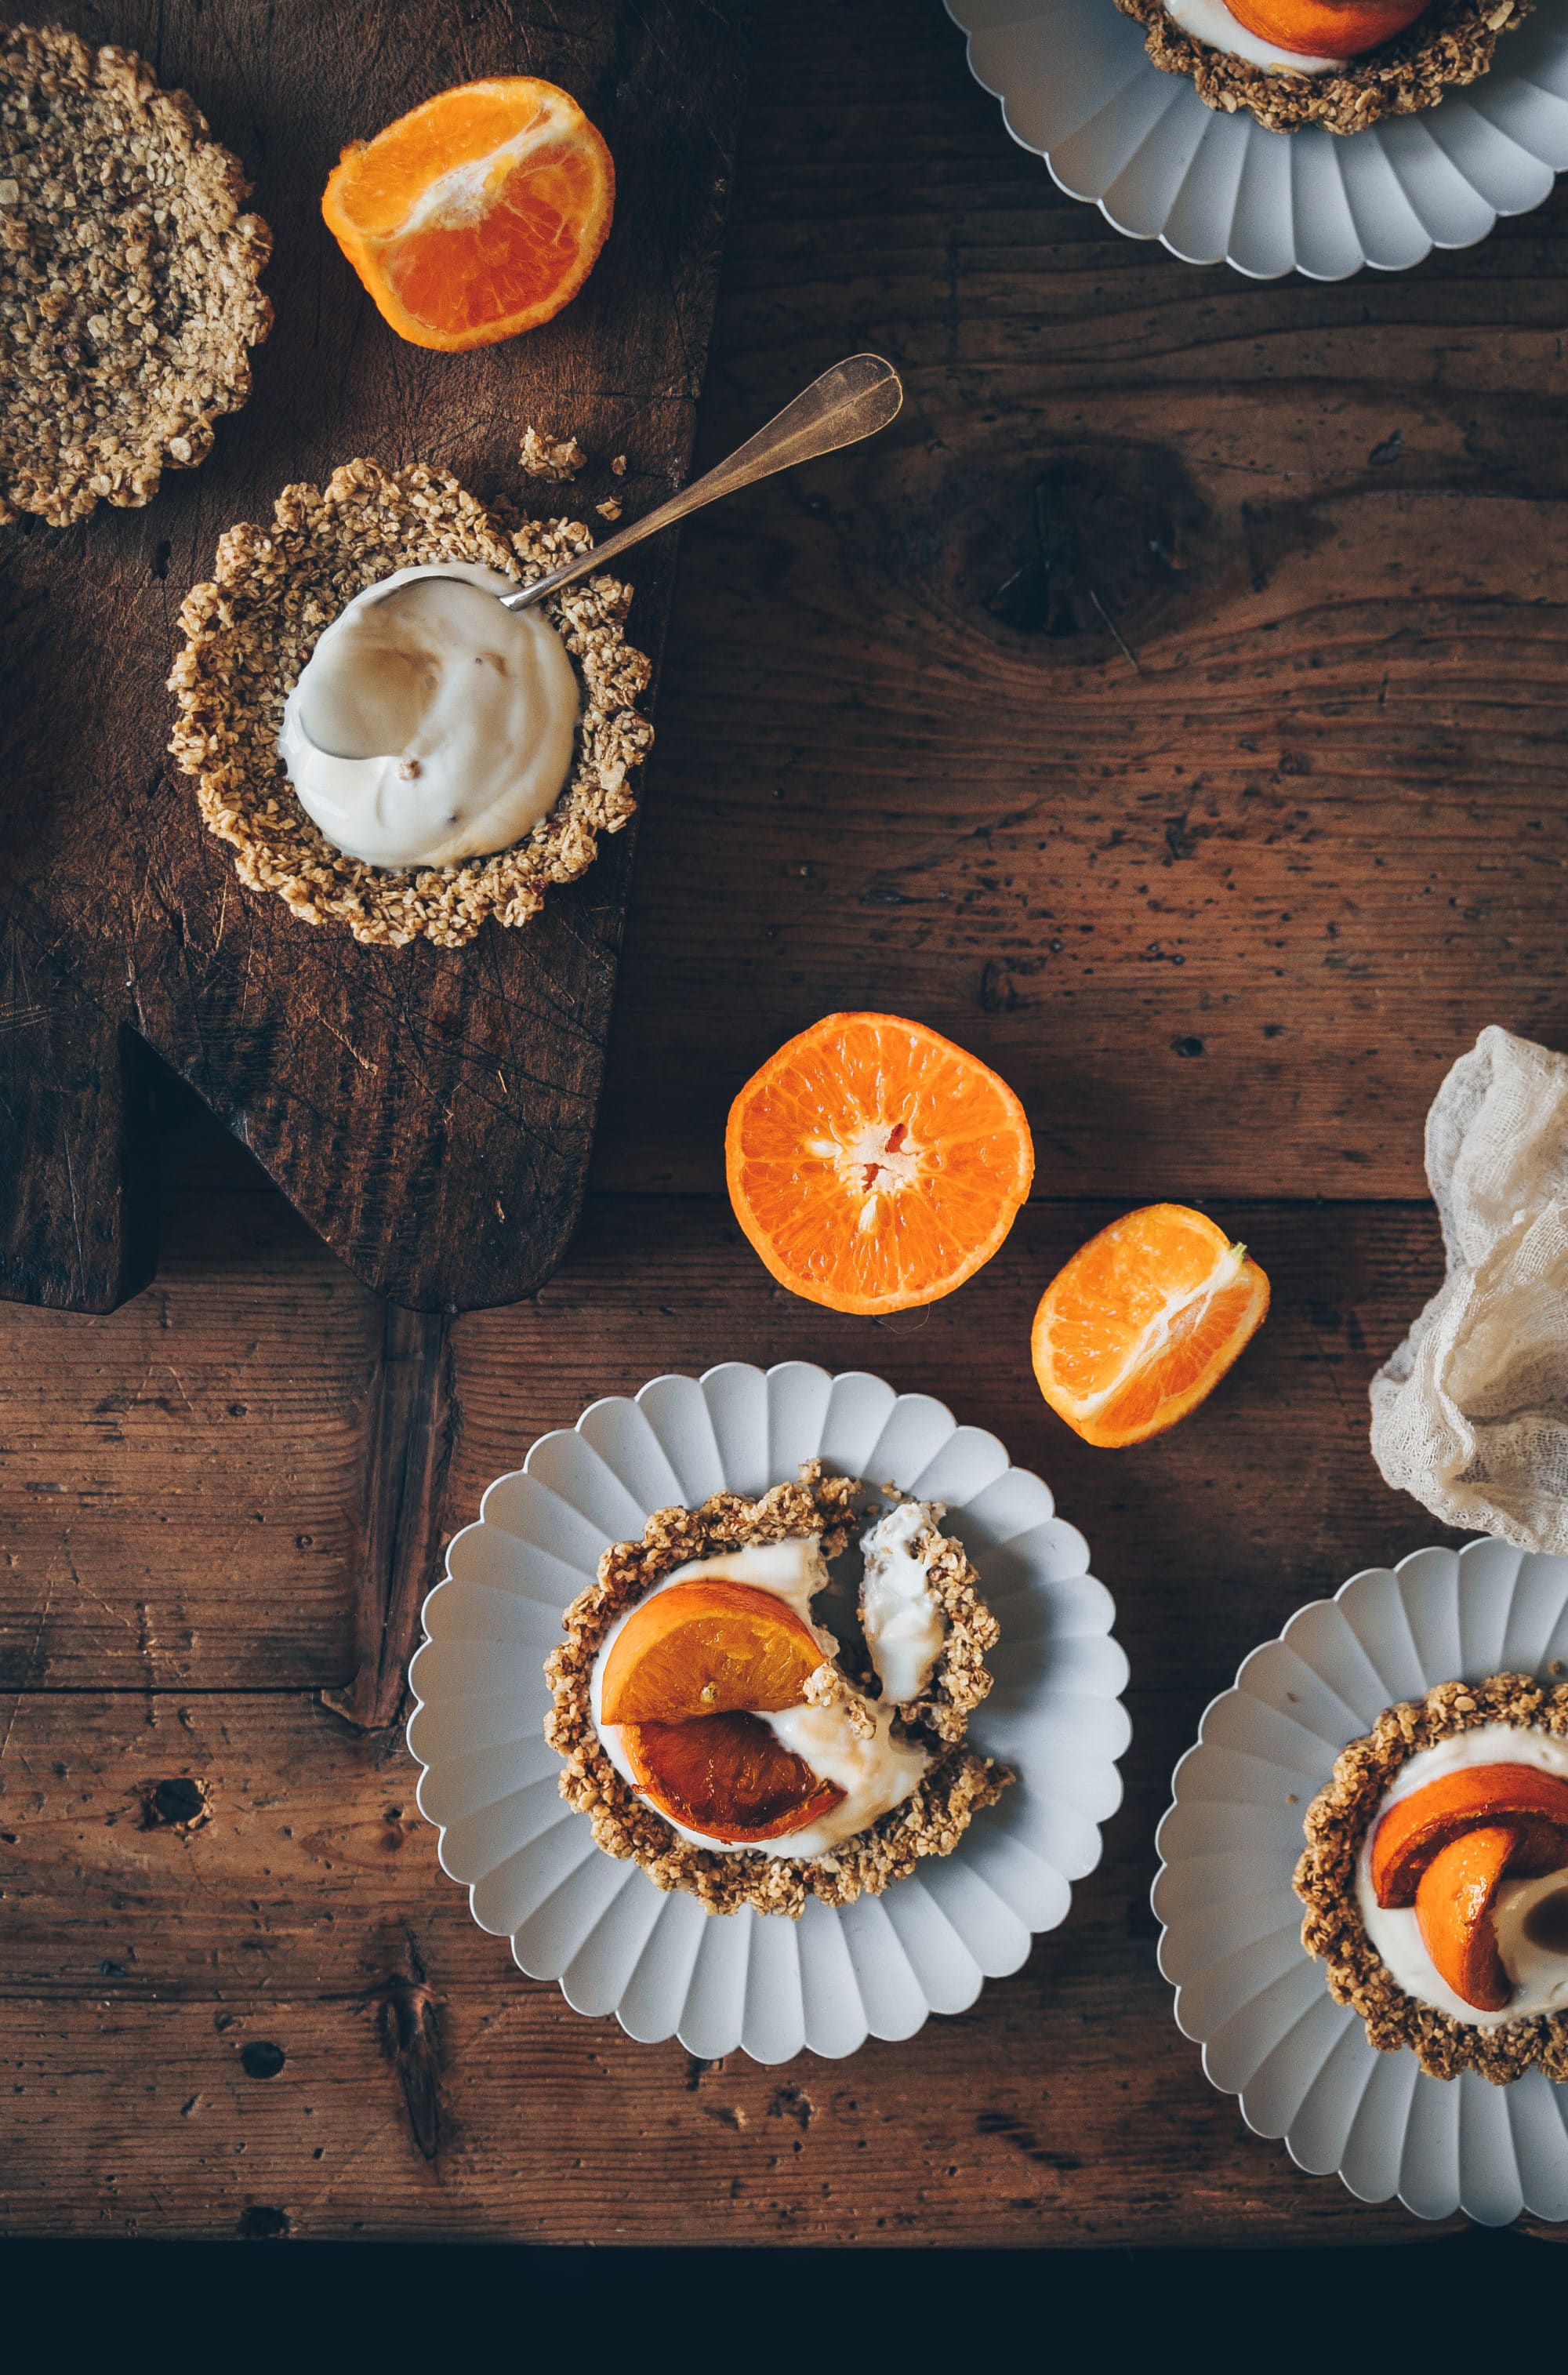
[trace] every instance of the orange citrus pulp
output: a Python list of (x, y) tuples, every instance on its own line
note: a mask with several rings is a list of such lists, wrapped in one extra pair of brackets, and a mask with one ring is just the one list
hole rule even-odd
[(324, 219), (383, 317), (403, 338), (430, 349), (460, 350), (508, 337), (549, 319), (574, 296), (589, 274), (609, 229), (614, 201), (614, 168), (607, 145), (569, 93), (531, 77), (505, 77), (459, 86), (438, 94), (367, 142), (349, 145), (329, 179), (322, 205)]
[(998, 1250), (1028, 1194), (1033, 1172), (1033, 1145), (1020, 1099), (987, 1066), (921, 1023), (875, 1012), (831, 1014), (782, 1046), (739, 1092), (730, 1110), (725, 1144), (726, 1178), (736, 1217), (772, 1277), (803, 1298), (843, 1313), (879, 1314), (930, 1303), (954, 1291)]
[(628, 1724), (619, 1736), (639, 1787), (666, 1816), (686, 1826), (729, 1841), (758, 1842), (787, 1835), (821, 1817), (841, 1802), (845, 1793), (835, 1784), (821, 1779), (756, 1715), (739, 1711), (708, 1716), (696, 1721)]
[(601, 1716), (608, 1723), (678, 1722), (731, 1711), (773, 1711), (803, 1703), (805, 1681), (824, 1661), (824, 1652), (804, 1622), (775, 1593), (716, 1577), (670, 1585), (637, 1607), (618, 1634), (606, 1660), (601, 1688)]
[(1108, 1226), (1079, 1250), (1048, 1287), (1036, 1311), (1031, 1345), (1036, 1378), (1048, 1403), (1087, 1442), (1117, 1448), (1146, 1439), (1175, 1424), (1208, 1395), (1242, 1351), (1267, 1311), (1269, 1290), (1266, 1275), (1209, 1219), (1190, 1208), (1163, 1203), (1135, 1211)]

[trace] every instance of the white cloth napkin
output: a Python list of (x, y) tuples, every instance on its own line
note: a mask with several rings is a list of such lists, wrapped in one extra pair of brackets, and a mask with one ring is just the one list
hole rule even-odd
[(1491, 1533), (1525, 1550), (1568, 1554), (1568, 1059), (1491, 1025), (1449, 1071), (1431, 1108), (1426, 1128), (1426, 1168), (1441, 1220), (1447, 1259), (1447, 1279), (1371, 1385), (1373, 1453), (1384, 1476), (1453, 1526)]

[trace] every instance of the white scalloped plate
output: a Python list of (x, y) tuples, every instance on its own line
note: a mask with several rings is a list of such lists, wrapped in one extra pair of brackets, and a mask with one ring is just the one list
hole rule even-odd
[[(760, 2062), (782, 2062), (804, 2049), (839, 2058), (867, 2039), (911, 2037), (933, 2012), (958, 2013), (973, 2003), (984, 1980), (1020, 1967), (1032, 1939), (1066, 1918), (1073, 1883), (1098, 1864), (1102, 1825), (1121, 1802), (1117, 1762), (1131, 1734), (1120, 1696), (1127, 1676), (1109, 1593), (1091, 1574), (1084, 1538), (1055, 1515), (1051, 1492), (986, 1432), (958, 1424), (943, 1404), (860, 1372), (840, 1376), (797, 1361), (764, 1372), (740, 1363), (652, 1381), (635, 1397), (597, 1400), (572, 1430), (548, 1434), (485, 1495), (479, 1519), (451, 1542), (446, 1577), (424, 1603), (425, 1644), (413, 1660), (409, 1747), (424, 1767), (417, 1802), (440, 1833), (442, 1869), (468, 1887), (474, 1918), (489, 1932), (511, 1935), (516, 1963), (531, 1978), (557, 1980), (577, 2012), (615, 2016), (636, 2039), (679, 2038), (690, 2052), (713, 2060), (741, 2047)], [(840, 1912), (811, 1898), (802, 1918), (708, 1915), (690, 1894), (662, 1894), (639, 1868), (595, 1849), (588, 1821), (558, 1796), (559, 1760), (541, 1735), (548, 1700), (541, 1663), (561, 1634), (560, 1612), (590, 1580), (607, 1543), (639, 1535), (650, 1512), (727, 1488), (755, 1495), (819, 1454), (832, 1468), (945, 1502), (1003, 1627), (992, 1693), (971, 1725), (975, 1744), (1012, 1765), (1018, 1778), (997, 1806), (980, 1814), (953, 1855)]]
[(1553, 1659), (1568, 1659), (1568, 1559), (1524, 1554), (1489, 1539), (1453, 1551), (1434, 1548), (1351, 1577), (1334, 1598), (1301, 1608), (1278, 1638), (1254, 1652), (1202, 1718), (1198, 1743), (1175, 1767), (1173, 1802), (1156, 1837), (1162, 1862), (1151, 1896), (1161, 1928), (1160, 1967), (1176, 1990), (1176, 2024), (1203, 2048), (1203, 2069), (1217, 2089), (1239, 2096), (1245, 2121), (1260, 2136), (1282, 2138), (1297, 2165), (1311, 2174), (1335, 2173), (1362, 2201), (1399, 2198), (1417, 2216), (1437, 2220), (1459, 2209), (1482, 2225), (1504, 2226), (1526, 2210), (1543, 2219), (1568, 2219), (1568, 2092), (1536, 2071), (1501, 2089), (1470, 2072), (1449, 2083), (1424, 2074), (1409, 2050), (1382, 2054), (1370, 2046), (1358, 2015), (1328, 1996), (1322, 1965), (1306, 1955), (1291, 1877), (1303, 1844), (1303, 1815), (1346, 1743), (1363, 1735), (1385, 1707), (1455, 1678), (1480, 1680), (1497, 1672), (1545, 1672)]
[(1133, 238), (1156, 239), (1184, 262), (1227, 262), (1251, 278), (1276, 278), (1294, 269), (1315, 280), (1341, 280), (1362, 267), (1406, 270), (1436, 248), (1461, 249), (1487, 237), (1500, 216), (1522, 214), (1542, 204), (1568, 162), (1568, 0), (1541, 0), (1522, 29), (1500, 40), (1491, 71), (1473, 87), (1451, 89), (1434, 108), (1341, 138), (1316, 125), (1286, 136), (1267, 131), (1246, 112), (1229, 116), (1206, 108), (1189, 79), (1163, 73), (1148, 59), (1143, 29), (1107, 0), (945, 0), (949, 14), (968, 36), (969, 65), (983, 88), (1001, 100), (1006, 125), (1020, 145), (1041, 156), (1066, 194), (1096, 204), (1113, 226)]

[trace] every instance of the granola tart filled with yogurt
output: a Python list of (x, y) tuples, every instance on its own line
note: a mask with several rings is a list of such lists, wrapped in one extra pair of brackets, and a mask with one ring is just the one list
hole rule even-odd
[(250, 190), (238, 159), (209, 139), (206, 123), (185, 92), (161, 90), (146, 61), (118, 47), (91, 48), (70, 31), (0, 27), (0, 521), (26, 511), (57, 526), (86, 517), (101, 499), (122, 507), (144, 505), (158, 490), (162, 469), (199, 465), (212, 447), (214, 419), (244, 404), (251, 386), (249, 349), (267, 336), (273, 310), (256, 284), (272, 248), (268, 226), (243, 207)]
[(1452, 1682), (1385, 1711), (1369, 1735), (1348, 1745), (1304, 1817), (1307, 1841), (1293, 1884), (1307, 1910), (1302, 1935), (1308, 1951), (1326, 1963), (1329, 1993), (1360, 2015), (1372, 2045), (1385, 2052), (1409, 2046), (1428, 2074), (1447, 2080), (1468, 2070), (1503, 2086), (1538, 2064), (1555, 2081), (1568, 2080), (1568, 1684), (1505, 1672), (1474, 1684)]
[[(996, 1802), (1011, 1775), (966, 1743), (968, 1718), (992, 1686), (984, 1659), (999, 1636), (962, 1545), (940, 1531), (941, 1506), (897, 1499), (865, 1525), (857, 1507), (863, 1488), (813, 1461), (754, 1502), (732, 1493), (653, 1514), (640, 1542), (616, 1543), (602, 1555), (595, 1582), (565, 1611), (566, 1637), (545, 1666), (554, 1702), (545, 1734), (565, 1761), (560, 1794), (590, 1817), (598, 1847), (638, 1862), (660, 1888), (693, 1893), (712, 1914), (753, 1908), (798, 1918), (811, 1895), (836, 1908), (881, 1891), (927, 1856), (949, 1854), (978, 1811)], [(818, 1621), (811, 1603), (831, 1583), (828, 1567), (859, 1530), (864, 1564), (857, 1613), (867, 1649), (864, 1660)]]
[[(284, 490), (269, 527), (240, 524), (220, 538), (215, 581), (195, 586), (181, 608), (186, 641), (169, 679), (179, 707), (170, 750), (195, 784), (206, 828), (233, 847), (241, 880), (278, 895), (302, 921), (343, 923), (360, 942), (401, 946), (421, 936), (444, 948), (469, 942), (487, 918), (519, 927), (539, 913), (548, 886), (574, 880), (594, 860), (599, 833), (620, 831), (636, 808), (630, 777), (651, 746), (654, 729), (635, 708), (652, 670), (623, 632), (632, 588), (607, 573), (575, 581), (525, 613), (510, 613), (492, 597), (545, 574), (594, 542), (587, 526), (565, 517), (501, 525), (446, 471), (419, 466), (393, 473), (364, 457), (337, 468), (324, 490), (303, 484)], [(301, 697), (315, 680), (332, 727), (329, 748), (315, 748)]]
[(1447, 87), (1471, 84), (1490, 70), (1498, 36), (1518, 26), (1530, 12), (1534, 0), (1115, 0), (1115, 6), (1145, 26), (1149, 56), (1161, 70), (1190, 78), (1207, 106), (1229, 113), (1246, 109), (1267, 129), (1286, 133), (1314, 124), (1348, 136), (1390, 115), (1415, 113), (1435, 103)]

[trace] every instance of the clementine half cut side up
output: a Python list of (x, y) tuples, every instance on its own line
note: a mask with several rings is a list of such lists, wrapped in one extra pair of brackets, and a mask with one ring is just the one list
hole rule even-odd
[(1266, 1275), (1208, 1216), (1184, 1206), (1162, 1204), (1141, 1209), (1109, 1225), (1079, 1249), (1047, 1288), (1035, 1315), (1031, 1347), (1036, 1377), (1046, 1401), (1086, 1442), (1119, 1448), (1145, 1440), (1175, 1424), (1208, 1394), (1235, 1360), (1267, 1312), (1269, 1291)]
[(617, 1636), (605, 1662), (601, 1686), (601, 1718), (609, 1724), (676, 1723), (730, 1711), (774, 1711), (803, 1703), (806, 1680), (823, 1662), (825, 1653), (803, 1621), (775, 1593), (720, 1577), (671, 1584), (635, 1608)]
[(725, 1142), (726, 1180), (739, 1225), (772, 1275), (793, 1293), (838, 1312), (874, 1315), (928, 1304), (953, 1292), (999, 1249), (1030, 1190), (1034, 1152), (1023, 1107), (1010, 1088), (984, 1063), (926, 1026), (896, 1016), (852, 1011), (829, 1015), (783, 1046), (738, 1093), (730, 1110)]
[(638, 1785), (662, 1814), (683, 1826), (731, 1842), (756, 1843), (789, 1835), (823, 1816), (842, 1802), (844, 1793), (836, 1784), (820, 1779), (755, 1713), (737, 1712), (708, 1716), (696, 1721), (628, 1724), (619, 1736)]
[(566, 306), (585, 281), (608, 232), (614, 207), (615, 170), (606, 143), (570, 94), (545, 81), (520, 77), (474, 82), (442, 91), (365, 143), (350, 144), (329, 179), (322, 205), (326, 222), (383, 317), (402, 337), (425, 348), (456, 351), (500, 340), (538, 325)]

